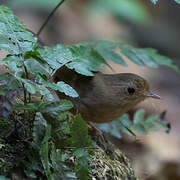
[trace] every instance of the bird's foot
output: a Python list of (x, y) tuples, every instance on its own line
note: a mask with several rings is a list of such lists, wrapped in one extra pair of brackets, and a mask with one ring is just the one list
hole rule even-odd
[(88, 126), (89, 132), (92, 137), (93, 140), (100, 146), (105, 150), (107, 149), (107, 140), (105, 138), (104, 133), (93, 124), (94, 123), (88, 122)]

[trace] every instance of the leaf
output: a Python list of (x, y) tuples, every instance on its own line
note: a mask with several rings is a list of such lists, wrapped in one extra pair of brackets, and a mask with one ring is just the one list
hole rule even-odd
[(140, 109), (136, 111), (134, 115), (134, 122), (135, 124), (142, 123), (142, 121), (144, 121), (145, 110), (144, 109)]
[(66, 153), (67, 154), (60, 152), (62, 151), (57, 150), (53, 147), (50, 155), (51, 163), (53, 171), (53, 175), (55, 179), (69, 180), (73, 180), (77, 179), (77, 178), (73, 169), (67, 166), (65, 162), (67, 160), (70, 158), (70, 155)]
[(43, 84), (46, 86), (51, 88), (57, 91), (59, 91), (63, 93), (68, 96), (73, 97), (78, 97), (78, 93), (69, 85), (62, 81), (58, 81), (60, 82), (55, 83), (57, 84), (53, 83), (48, 83), (44, 82)]
[(26, 110), (30, 112), (36, 112), (41, 110), (42, 109), (48, 104), (55, 103), (53, 102), (49, 102), (37, 101), (33, 103), (23, 104), (25, 103), (18, 103), (14, 104), (14, 109), (17, 110), (23, 110), (21, 109)]
[(120, 125), (118, 121), (114, 120), (116, 121), (112, 121), (111, 123), (105, 123), (97, 124), (98, 128), (107, 133), (108, 133), (113, 136), (118, 138), (122, 138), (120, 131), (120, 129), (119, 125)]
[(107, 133), (111, 133), (109, 132), (113, 129), (110, 130), (110, 124), (108, 123), (99, 123), (101, 124), (97, 124), (98, 128)]
[(177, 72), (179, 72), (179, 68), (171, 62), (173, 61), (167, 57), (161, 55), (157, 53), (157, 50), (150, 48), (136, 48), (122, 43), (107, 41), (95, 41), (97, 42), (93, 42), (81, 44), (81, 45), (86, 47), (87, 48), (93, 48), (106, 59), (113, 61), (117, 63), (116, 57), (115, 59), (113, 56), (114, 55), (108, 56), (107, 57), (107, 52), (110, 52), (112, 55), (112, 52), (116, 53), (115, 50), (119, 49), (120, 53), (122, 53), (118, 55), (122, 58), (118, 58), (120, 59), (119, 64), (123, 65), (124, 66), (126, 65), (124, 61), (124, 57), (123, 56), (127, 57), (129, 60), (136, 64), (140, 66), (147, 66), (155, 68), (159, 66), (160, 65), (164, 65), (169, 67), (173, 69)]
[(74, 58), (70, 49), (66, 46), (62, 44), (58, 44), (54, 47), (49, 47), (45, 46), (42, 48), (37, 49), (37, 50), (42, 58), (49, 64), (52, 69), (58, 69), (64, 65), (65, 64), (73, 60)]
[(32, 83), (25, 81), (23, 82), (25, 82), (24, 85), (24, 86), (29, 93), (33, 94), (37, 93), (35, 92), (38, 91), (38, 89), (36, 85)]
[(43, 114), (46, 114), (50, 116), (55, 118), (55, 117), (57, 118), (62, 112), (70, 110), (73, 106), (73, 105), (70, 101), (66, 100), (62, 100), (55, 102), (51, 102), (51, 103), (46, 105), (43, 107), (39, 109)]
[(30, 170), (24, 170), (24, 174), (25, 173), (27, 177), (29, 177), (33, 179), (36, 179), (37, 177), (37, 175), (35, 174), (36, 173)]
[(20, 89), (20, 83), (16, 80), (14, 76), (6, 73), (7, 74), (1, 74), (0, 77), (0, 83), (1, 81), (0, 88), (0, 92), (1, 96), (0, 97), (0, 116), (4, 117), (5, 118), (9, 118), (9, 116), (12, 112), (13, 110), (13, 106), (16, 102), (16, 98), (22, 94), (22, 89)]
[(70, 110), (73, 106), (73, 105), (70, 101), (66, 100), (61, 100), (56, 102), (52, 101), (45, 102), (41, 101), (37, 101), (34, 103), (29, 103), (25, 105), (24, 103), (18, 103), (14, 104), (13, 108), (16, 110), (26, 110), (30, 112), (38, 112), (38, 111), (44, 114), (47, 114), (54, 118), (58, 118), (59, 121), (61, 121), (60, 118), (61, 116), (62, 120), (66, 119), (67, 115), (67, 113), (63, 111), (65, 111)]
[(127, 134), (127, 135), (136, 137), (136, 134), (129, 128), (125, 126), (121, 126), (121, 131)]
[(5, 176), (0, 175), (0, 180), (10, 180), (10, 179), (5, 177)]
[(138, 132), (139, 133), (143, 135), (147, 135), (147, 132), (143, 126), (142, 128), (142, 125), (137, 124), (133, 124), (132, 128)]
[(177, 3), (180, 4), (180, 0), (173, 0)]
[(116, 47), (114, 43), (109, 41), (97, 41), (95, 42), (85, 43), (81, 45), (94, 48), (104, 59), (111, 60), (115, 62), (116, 63), (120, 64), (124, 66), (127, 66), (126, 62), (123, 59), (119, 54), (115, 52)]
[(72, 87), (65, 83), (61, 81), (59, 82), (57, 82), (57, 90), (61, 92), (63, 92), (67, 95), (73, 97), (78, 97), (78, 94)]
[(14, 56), (8, 56), (2, 60), (2, 64), (3, 64), (7, 67), (13, 72), (18, 73), (18, 72), (20, 73), (24, 72), (23, 71), (21, 67), (23, 65), (23, 61), (22, 57)]
[(147, 8), (145, 6), (141, 1), (135, 0), (131, 1), (133, 0), (100, 0), (91, 3), (91, 8), (94, 15), (94, 12), (98, 13), (107, 12), (105, 13), (109, 12), (119, 18), (124, 19), (129, 22), (130, 21), (133, 23), (137, 24), (138, 23), (147, 23), (151, 16), (150, 15), (148, 12)]
[(156, 4), (158, 1), (159, 0), (151, 0), (152, 3)]
[[(14, 127), (14, 123), (10, 120), (2, 117), (1, 110), (0, 111), (0, 138), (1, 138), (5, 136), (6, 136), (7, 133)], [(0, 150), (2, 148), (1, 145), (2, 145), (0, 142)]]
[(48, 179), (52, 180), (54, 179), (52, 175), (50, 167), (49, 154), (49, 141), (51, 138), (51, 125), (47, 124), (46, 120), (45, 120), (40, 112), (37, 112), (35, 117), (33, 131), (33, 142), (35, 146), (33, 147), (39, 152), (41, 161), (47, 177)]
[(74, 118), (71, 129), (71, 133), (73, 146), (80, 148), (87, 147), (91, 146), (92, 145), (92, 141), (89, 135), (88, 134), (88, 128), (86, 123), (82, 118), (80, 114), (77, 114)]
[(109, 128), (109, 133), (114, 136), (118, 138), (122, 138), (121, 134), (120, 133), (120, 126), (119, 128), (120, 123), (117, 121), (113, 121), (111, 124), (112, 128)]
[(99, 70), (99, 68), (107, 64), (103, 57), (96, 51), (92, 48), (86, 48), (85, 46), (77, 45), (73, 45), (75, 46), (71, 46), (71, 49), (70, 47), (73, 57), (73, 58), (72, 62), (69, 62), (66, 66), (71, 69), (75, 69), (75, 71), (83, 75), (89, 76), (93, 76), (93, 72), (95, 72)]
[(88, 175), (90, 172), (89, 161), (90, 163), (91, 158), (90, 154), (89, 154), (87, 149), (82, 148), (78, 148), (80, 149), (75, 150), (74, 155), (75, 155), (77, 159), (75, 163), (75, 170), (77, 178), (81, 180), (81, 179), (84, 180), (90, 180), (90, 177), (89, 179)]
[(36, 85), (37, 90), (41, 95), (46, 97), (48, 99), (53, 99), (53, 95), (51, 94), (50, 90), (43, 85)]
[(11, 4), (11, 6), (12, 4), (14, 8), (15, 7), (23, 9), (24, 7), (27, 8), (37, 8), (44, 9), (46, 12), (46, 10), (49, 11), (53, 9), (59, 2), (59, 0), (50, 0), (52, 1), (46, 0), (37, 0), (39, 1), (35, 0), (14, 0), (16, 1), (12, 1)]
[(61, 121), (60, 122), (65, 120), (67, 117), (68, 113), (66, 112), (61, 113), (60, 115), (58, 115), (57, 119), (59, 120), (57, 121)]
[(64, 121), (66, 122), (61, 123), (61, 126), (56, 130), (59, 132), (63, 133), (63, 135), (69, 135), (70, 133), (70, 128), (68, 122)]
[(0, 80), (1, 84), (0, 85), (0, 89), (5, 90), (5, 89), (8, 90), (12, 90), (20, 88), (21, 86), (20, 82), (18, 81), (14, 75), (7, 73), (3, 73), (5, 74), (0, 74)]
[(49, 158), (49, 141), (51, 137), (51, 126), (49, 125), (47, 125), (45, 135), (42, 142), (41, 143), (40, 151), (41, 161), (43, 166), (48, 180), (54, 180), (54, 178), (52, 174), (50, 166), (51, 164)]
[(36, 46), (37, 38), (33, 37), (32, 33), (31, 33), (24, 29), (22, 25), (18, 20), (13, 14), (13, 13), (9, 8), (2, 5), (0, 7), (0, 28), (1, 26), (0, 33), (0, 48), (5, 50), (12, 54), (14, 54), (18, 55), (19, 54), (23, 54), (23, 55), (28, 51), (29, 51), (33, 50)]
[(37, 92), (38, 92), (43, 96), (44, 96), (48, 99), (53, 99), (53, 97), (51, 93), (48, 88), (45, 87), (45, 85), (37, 83), (34, 82), (28, 79), (25, 79), (20, 77), (16, 77), (19, 81), (23, 83), (25, 88), (29, 93), (34, 94)]
[(25, 67), (26, 67), (28, 72), (36, 76), (36, 75), (40, 73), (40, 74), (45, 75), (48, 73), (49, 73), (50, 70), (47, 70), (47, 67), (43, 64), (34, 59), (31, 58), (31, 59), (26, 60), (24, 63)]
[(131, 136), (135, 136), (135, 135), (131, 130), (132, 123), (129, 119), (129, 118), (128, 114), (125, 114), (123, 115), (119, 118), (118, 119), (111, 122), (112, 123), (107, 123), (99, 124), (98, 126), (99, 128), (107, 133), (111, 134), (111, 135), (116, 137), (118, 138), (122, 138), (121, 133), (122, 132), (123, 132)]
[(169, 67), (173, 69), (177, 72), (179, 72), (179, 68), (175, 65), (173, 64), (171, 59), (167, 57), (161, 55), (157, 53), (157, 50), (151, 48), (147, 48), (143, 49), (139, 49), (144, 52), (144, 53), (148, 58), (145, 59), (144, 57), (144, 62), (146, 61), (146, 65), (150, 66), (147, 63), (148, 61), (149, 63), (152, 59), (152, 63), (153, 61), (156, 65), (157, 68), (158, 66), (159, 65), (164, 65)]
[(98, 71), (99, 67), (103, 66), (103, 65), (107, 64), (106, 62), (100, 54), (93, 49), (91, 48), (87, 48), (80, 45), (64, 46), (66, 45), (58, 44), (57, 46), (53, 47), (45, 47), (42, 49), (38, 49), (38, 51), (41, 57), (49, 64), (52, 69), (56, 70), (65, 65), (69, 68), (71, 69), (75, 69), (75, 71), (81, 74), (88, 76), (93, 76), (93, 72)]
[(157, 129), (155, 125), (155, 123), (149, 122), (145, 122), (141, 125), (148, 131), (156, 131)]
[(127, 114), (123, 114), (120, 118), (116, 119), (122, 123), (122, 125), (123, 125), (127, 127), (130, 127), (132, 125), (132, 121), (129, 119), (129, 115)]
[(156, 122), (156, 126), (157, 126), (165, 130), (166, 131), (170, 130), (169, 129), (169, 127), (165, 124), (163, 122), (158, 121)]
[(24, 105), (26, 104), (19, 103), (17, 103), (13, 106), (14, 110), (26, 110), (31, 112), (35, 112), (38, 108), (33, 104), (35, 103), (31, 103)]
[(31, 144), (32, 146), (31, 146), (32, 148), (28, 151), (27, 156), (27, 161), (23, 160), (24, 167), (24, 171), (26, 175), (27, 176), (33, 178), (37, 178), (36, 172), (42, 172), (44, 171), (42, 166), (41, 163), (39, 152), (39, 146), (33, 146), (33, 143)]
[(37, 112), (35, 118), (34, 123), (32, 137), (33, 135), (33, 141), (37, 147), (39, 147), (44, 137), (45, 132), (47, 127), (47, 123), (43, 116), (40, 112)]
[(146, 119), (146, 122), (152, 122), (150, 123), (157, 121), (159, 119), (159, 115), (157, 114), (151, 114), (153, 115), (149, 115)]
[(135, 131), (143, 135), (145, 135), (149, 132), (147, 131), (155, 131), (159, 128), (156, 127), (159, 127), (165, 130), (166, 131), (169, 129), (167, 124), (166, 126), (166, 124), (159, 121), (159, 114), (152, 114), (145, 118), (145, 110), (143, 109), (138, 109), (134, 114), (133, 121), (129, 119), (129, 118), (128, 114), (125, 114), (116, 120), (115, 120), (110, 123), (105, 123), (98, 125), (99, 128), (107, 133), (108, 133), (118, 138), (120, 138), (122, 137), (120, 133), (123, 132), (130, 136), (136, 136), (135, 133)]

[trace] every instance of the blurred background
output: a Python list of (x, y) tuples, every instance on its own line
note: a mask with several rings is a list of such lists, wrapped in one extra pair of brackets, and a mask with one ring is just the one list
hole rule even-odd
[[(139, 47), (150, 47), (158, 49), (161, 54), (168, 56), (180, 67), (180, 5), (176, 4), (173, 0), (160, 0), (155, 6), (148, 0), (74, 0), (67, 0), (57, 11), (45, 28), (40, 36), (44, 43), (51, 46), (58, 43), (71, 44), (93, 40), (108, 40), (124, 42)], [(106, 73), (132, 72), (140, 75), (147, 79), (153, 91), (161, 96), (163, 100), (148, 100), (142, 103), (138, 106), (146, 109), (148, 113), (160, 113), (167, 109), (166, 121), (170, 122), (172, 127), (170, 134), (163, 132), (153, 132), (146, 136), (137, 135), (136, 139), (132, 138), (118, 139), (111, 137), (114, 142), (122, 150), (131, 158), (137, 175), (140, 179), (147, 180), (180, 180), (180, 120), (180, 76), (171, 69), (164, 67), (158, 69), (144, 68), (137, 66), (127, 60), (129, 66), (125, 68), (119, 65), (111, 63), (113, 70), (105, 68), (101, 70)], [(59, 0), (10, 0), (6, 1), (0, 0), (0, 4), (6, 5), (13, 10), (25, 27), (36, 33), (46, 18), (52, 10), (59, 2)], [(0, 51), (1, 59), (4, 54)]]

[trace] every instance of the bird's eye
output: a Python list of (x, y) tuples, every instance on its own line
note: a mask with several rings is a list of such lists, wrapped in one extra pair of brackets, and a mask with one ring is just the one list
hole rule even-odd
[(128, 87), (127, 90), (130, 95), (133, 95), (135, 93), (135, 89), (132, 87)]

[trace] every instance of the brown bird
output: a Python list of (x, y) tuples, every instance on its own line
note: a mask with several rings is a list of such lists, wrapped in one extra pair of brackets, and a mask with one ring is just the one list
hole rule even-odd
[(78, 93), (80, 97), (74, 98), (69, 97), (62, 93), (57, 92), (60, 99), (65, 98), (70, 100), (74, 103), (76, 111), (80, 112), (85, 121), (91, 122), (100, 123), (110, 122), (118, 118), (123, 114), (127, 112), (137, 104), (145, 99), (150, 97), (160, 99), (160, 96), (157, 95), (150, 92), (148, 82), (143, 78), (135, 74), (130, 73), (108, 74), (104, 74), (100, 72), (95, 73), (94, 76), (90, 77), (84, 76), (79, 74), (72, 70), (65, 68), (67, 67), (62, 67), (56, 71), (53, 77), (53, 82), (63, 81), (73, 87)]

